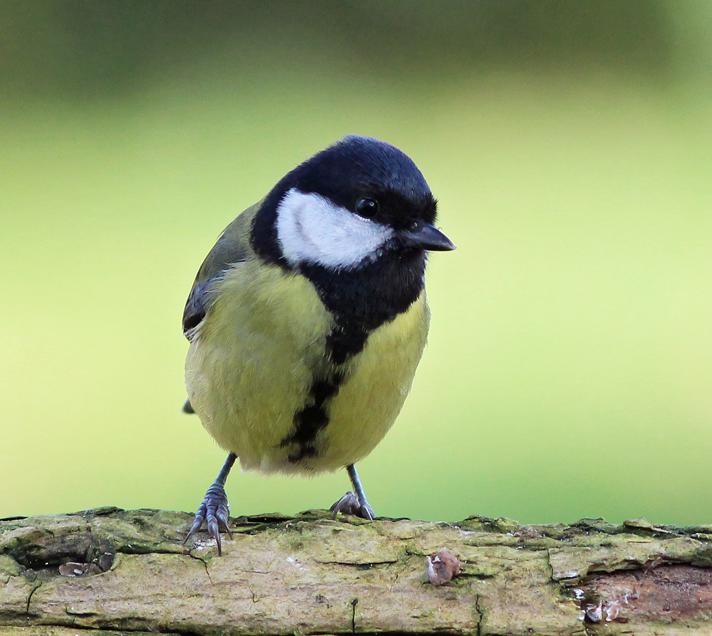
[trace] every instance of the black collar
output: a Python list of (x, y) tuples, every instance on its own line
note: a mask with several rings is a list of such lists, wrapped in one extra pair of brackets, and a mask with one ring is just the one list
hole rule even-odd
[(335, 271), (316, 264), (302, 264), (295, 269), (283, 257), (278, 243), (276, 229), (276, 214), (283, 190), (275, 188), (265, 200), (255, 217), (251, 234), (252, 246), (260, 257), (289, 271), (301, 273), (313, 283), (324, 305), (334, 316), (335, 326), (330, 335), (328, 343), (332, 360), (339, 365), (363, 348), (370, 332), (407, 310), (419, 296), (424, 287), (425, 253), (421, 250), (397, 251), (386, 251), (383, 256), (356, 269)]

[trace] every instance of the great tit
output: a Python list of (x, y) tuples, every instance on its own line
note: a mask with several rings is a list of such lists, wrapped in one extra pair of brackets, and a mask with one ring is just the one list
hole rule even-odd
[(423, 175), (410, 158), (396, 147), (372, 138), (351, 135), (315, 155), (284, 176), (262, 201), (244, 211), (225, 229), (199, 269), (184, 310), (183, 330), (190, 343), (185, 369), (188, 398), (183, 410), (197, 413), (204, 427), (230, 455), (197, 511), (186, 541), (205, 523), (221, 551), (220, 530), (228, 531), (228, 501), (223, 486), (237, 457), (245, 470), (310, 474), (346, 467), (353, 487), (330, 510), (374, 519), (354, 464), (370, 453), (390, 428), (404, 403), (426, 342), (430, 316), (423, 284), (427, 250), (454, 250), (454, 244), (434, 226), (437, 204)]

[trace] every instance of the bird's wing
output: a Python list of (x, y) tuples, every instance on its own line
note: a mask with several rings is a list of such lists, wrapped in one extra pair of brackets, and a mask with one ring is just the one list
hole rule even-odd
[(254, 255), (249, 239), (252, 222), (256, 212), (259, 208), (259, 203), (241, 213), (222, 233), (202, 264), (197, 274), (186, 303), (183, 315), (183, 332), (188, 339), (192, 340), (197, 328), (205, 317), (208, 310), (213, 300), (209, 292), (213, 283), (221, 277), (228, 268), (236, 263), (244, 262)]

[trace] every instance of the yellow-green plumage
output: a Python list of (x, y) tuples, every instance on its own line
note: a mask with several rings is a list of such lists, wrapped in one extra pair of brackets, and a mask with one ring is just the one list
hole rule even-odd
[(289, 459), (295, 445), (283, 442), (295, 428), (294, 415), (312, 399), (310, 392), (314, 376), (327, 375), (337, 367), (325, 354), (327, 337), (334, 325), (334, 318), (322, 302), (313, 283), (306, 276), (263, 261), (249, 245), (249, 231), (256, 208), (250, 208), (229, 226), (201, 269), (196, 284), (224, 268), (226, 262), (237, 261), (211, 283), (205, 294), (212, 301), (201, 324), (194, 329), (186, 364), (186, 380), (190, 401), (205, 427), (222, 447), (237, 454), (243, 468), (286, 472), (332, 470), (351, 464), (368, 454), (387, 432), (400, 410), (407, 395), (427, 337), (429, 317), (424, 290), (408, 309), (371, 332), (362, 350), (337, 368), (344, 375), (334, 396), (326, 404), (328, 423), (318, 431), (314, 440), (315, 453), (295, 461)]
[(454, 244), (435, 227), (436, 202), (421, 172), (409, 157), (395, 147), (368, 137), (349, 136), (305, 161), (285, 175), (260, 202), (237, 217), (222, 234), (198, 271), (183, 313), (183, 332), (191, 342), (185, 366), (189, 399), (183, 411), (198, 413), (205, 428), (229, 454), (197, 510), (186, 540), (205, 524), (221, 551), (220, 530), (229, 528), (229, 508), (224, 486), (229, 472), (238, 458), (243, 468), (271, 472), (315, 472), (345, 467), (353, 488), (330, 507), (334, 515), (345, 513), (375, 519), (355, 465), (375, 447), (394, 422), (405, 401), (426, 342), (429, 323), (424, 284), (427, 251), (452, 251)]

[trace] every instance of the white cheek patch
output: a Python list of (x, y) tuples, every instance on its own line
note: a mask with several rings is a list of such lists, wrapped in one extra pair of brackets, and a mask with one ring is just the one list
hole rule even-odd
[(341, 207), (337, 206), (322, 196), (312, 193), (303, 193), (293, 187), (286, 193), (277, 210), (277, 236), (285, 259), (293, 266), (303, 262), (317, 264), (334, 269), (347, 269), (355, 267), (369, 257), (375, 257), (377, 251), (393, 234), (393, 230), (388, 227), (361, 217)]

